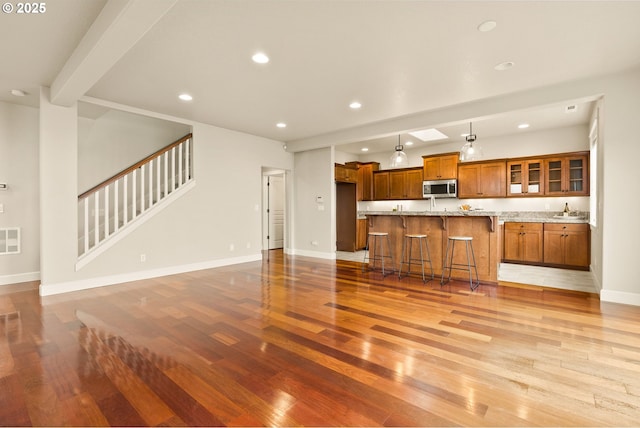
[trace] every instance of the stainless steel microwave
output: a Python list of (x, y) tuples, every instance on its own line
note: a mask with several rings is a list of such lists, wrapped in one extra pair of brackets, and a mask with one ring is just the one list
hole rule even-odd
[(449, 179), (447, 180), (441, 180), (423, 181), (423, 198), (457, 198), (457, 179)]

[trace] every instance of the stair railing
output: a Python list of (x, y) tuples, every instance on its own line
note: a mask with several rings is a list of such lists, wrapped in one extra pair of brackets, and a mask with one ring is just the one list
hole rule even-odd
[(188, 183), (193, 179), (193, 154), (192, 134), (188, 134), (88, 190), (78, 196), (78, 253), (79, 257), (85, 255), (107, 239), (116, 234), (123, 228), (155, 206), (165, 198)]

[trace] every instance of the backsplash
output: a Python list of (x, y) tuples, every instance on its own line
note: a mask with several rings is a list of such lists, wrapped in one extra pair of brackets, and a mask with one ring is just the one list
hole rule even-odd
[(399, 200), (377, 201), (359, 201), (357, 207), (358, 211), (389, 211), (399, 206), (406, 211), (429, 211), (458, 210), (461, 204), (469, 204), (474, 209), (483, 209), (489, 211), (498, 211), (517, 212), (521, 211), (532, 212), (536, 211), (562, 213), (567, 202), (571, 211), (589, 212), (589, 197), (581, 196), (575, 197), (568, 197), (505, 198), (471, 199), (443, 198), (435, 200), (435, 207), (430, 209), (430, 200)]

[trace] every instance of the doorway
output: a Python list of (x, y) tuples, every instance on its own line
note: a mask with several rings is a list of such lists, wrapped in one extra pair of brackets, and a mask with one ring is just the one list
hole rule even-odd
[(283, 249), (285, 246), (286, 212), (286, 189), (285, 172), (281, 170), (271, 170), (265, 169), (263, 172), (263, 232), (262, 247), (265, 251), (277, 249)]

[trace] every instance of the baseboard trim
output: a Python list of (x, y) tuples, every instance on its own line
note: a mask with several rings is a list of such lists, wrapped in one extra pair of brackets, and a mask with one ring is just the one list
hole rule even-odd
[(36, 272), (30, 272), (17, 274), (5, 275), (0, 276), (0, 286), (3, 285), (13, 284), (34, 281), (40, 281), (40, 272), (38, 271)]
[(602, 289), (600, 293), (600, 300), (603, 302), (617, 303), (638, 306), (640, 306), (640, 294), (636, 293), (632, 293), (612, 290)]
[(327, 253), (323, 252), (295, 249), (287, 254), (296, 255), (324, 259), (335, 260), (336, 256), (335, 252), (331, 253)]
[(262, 254), (259, 253), (250, 255), (231, 258), (219, 259), (196, 263), (135, 272), (94, 278), (75, 281), (52, 283), (44, 283), (40, 285), (39, 292), (41, 296), (48, 296), (106, 286), (176, 274), (237, 264), (258, 261), (262, 261)]

